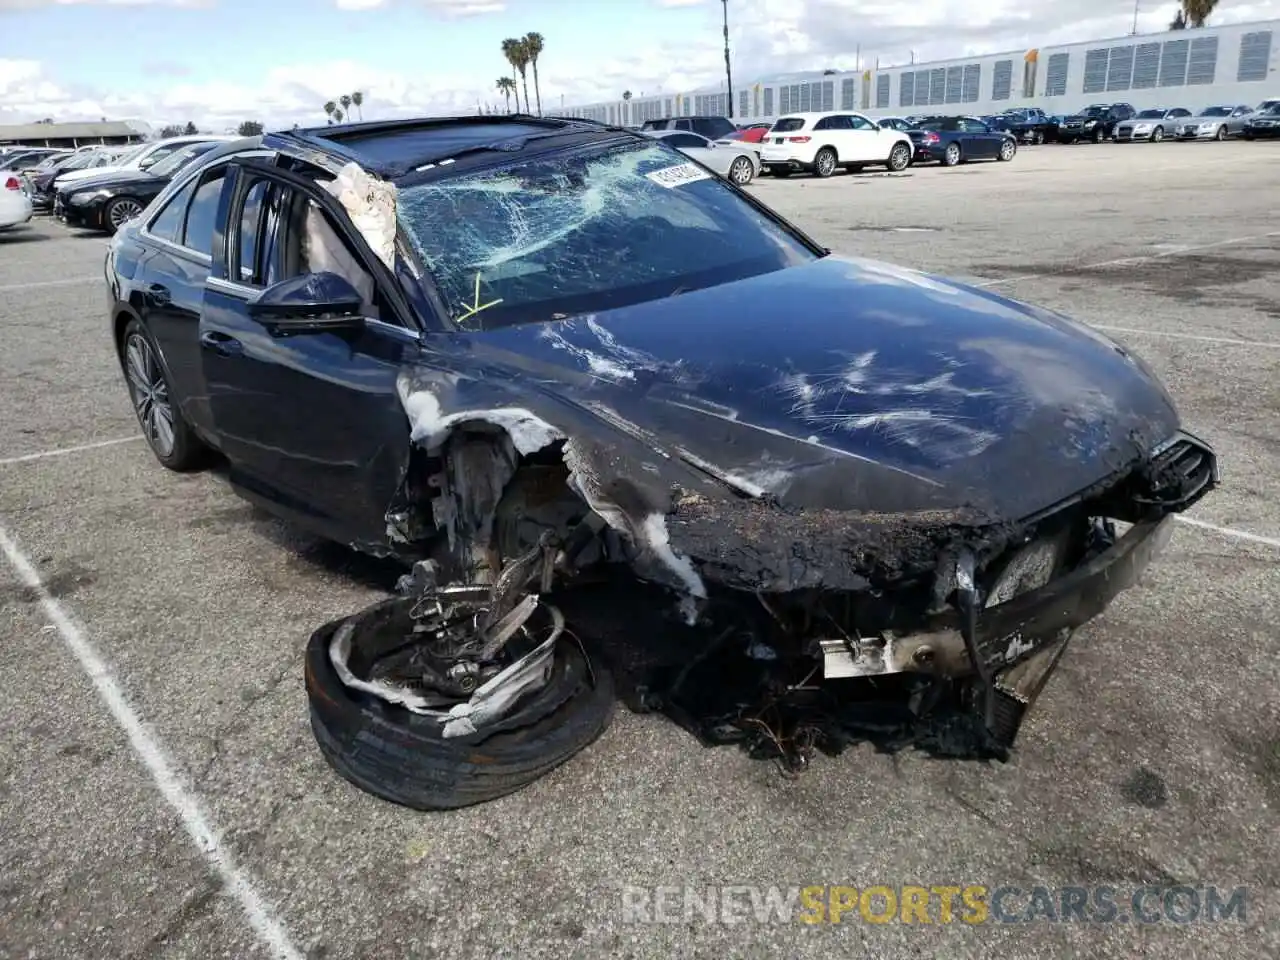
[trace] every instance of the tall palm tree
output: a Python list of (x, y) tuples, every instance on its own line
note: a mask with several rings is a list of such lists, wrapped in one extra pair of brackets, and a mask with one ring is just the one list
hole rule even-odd
[(334, 114), (339, 110), (336, 102), (332, 100), (325, 102), (323, 109), (328, 118), (328, 123), (330, 124), (334, 123)]
[(352, 101), (352, 96), (348, 94), (344, 94), (338, 98), (345, 113), (349, 114)]
[[(535, 84), (535, 95), (537, 107), (537, 114), (541, 117), (540, 88), (538, 73), (538, 60), (544, 49), (545, 44), (543, 36), (536, 32), (528, 32), (522, 41), (530, 63), (533, 69)], [(526, 91), (526, 106), (528, 100)]]
[(519, 49), (521, 41), (514, 38), (508, 38), (503, 40), (501, 45), (503, 54), (512, 68), (512, 80), (513, 88), (516, 92), (516, 113), (520, 112), (519, 94), (516, 85), (516, 78), (518, 70)]
[(511, 113), (510, 106), (511, 95), (516, 89), (515, 81), (511, 78), (506, 76), (498, 77), (496, 85), (497, 90), (504, 95), (507, 113)]
[(515, 58), (515, 66), (518, 71), (523, 88), (525, 107), (525, 113), (531, 113), (531, 103), (527, 83), (527, 70), (530, 63), (530, 57), (526, 41), (522, 39), (516, 41), (513, 50)]
[(364, 96), (362, 91), (356, 90), (351, 95), (351, 100), (358, 112), (359, 118), (361, 121), (363, 120), (362, 107)]
[(1184, 13), (1187, 26), (1195, 28), (1204, 27), (1209, 17), (1217, 6), (1217, 0), (1182, 0), (1181, 6)]

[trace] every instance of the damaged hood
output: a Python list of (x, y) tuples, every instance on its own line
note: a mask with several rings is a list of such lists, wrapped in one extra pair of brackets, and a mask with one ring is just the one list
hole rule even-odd
[(1080, 324), (973, 287), (885, 264), (830, 256), (810, 264), (720, 286), (565, 321), (449, 335), (455, 348), (435, 355), (454, 370), (452, 396), (438, 395), (442, 414), (485, 404), (526, 411), (568, 435), (629, 451), (645, 473), (684, 485), (691, 474), (706, 484), (749, 496), (771, 495), (794, 507), (889, 512), (941, 509), (977, 511), (989, 519), (1020, 519), (1071, 496), (1142, 458), (1177, 429), (1178, 415), (1168, 395), (1146, 367), (1110, 340)]

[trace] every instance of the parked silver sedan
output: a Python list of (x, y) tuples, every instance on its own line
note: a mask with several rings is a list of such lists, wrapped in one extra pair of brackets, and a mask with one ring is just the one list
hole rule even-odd
[(1140, 111), (1135, 116), (1116, 125), (1114, 135), (1115, 141), (1149, 140), (1153, 142), (1161, 142), (1167, 136), (1173, 136), (1176, 127), (1192, 116), (1191, 111), (1180, 107), (1171, 108), (1157, 107)]
[(735, 141), (711, 141), (700, 135), (689, 131), (673, 130), (644, 131), (644, 133), (671, 146), (739, 186), (744, 186), (749, 183), (759, 174), (761, 166), (757, 145)]
[(1241, 134), (1248, 119), (1254, 112), (1253, 108), (1247, 105), (1221, 105), (1207, 107), (1196, 116), (1185, 120), (1177, 126), (1175, 136), (1180, 140), (1224, 140), (1231, 136), (1237, 136)]

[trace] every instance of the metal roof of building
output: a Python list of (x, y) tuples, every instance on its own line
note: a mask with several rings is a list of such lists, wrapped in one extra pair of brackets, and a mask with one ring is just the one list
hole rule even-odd
[(0, 143), (24, 142), (30, 140), (94, 140), (104, 138), (138, 138), (148, 136), (151, 131), (149, 125), (138, 121), (113, 121), (109, 122), (37, 123), (10, 125), (0, 125)]

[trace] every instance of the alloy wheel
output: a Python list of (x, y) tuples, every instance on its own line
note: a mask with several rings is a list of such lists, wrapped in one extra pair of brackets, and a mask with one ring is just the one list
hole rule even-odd
[(1015, 151), (1015, 145), (1010, 141), (1006, 140), (1001, 146), (1000, 151), (1000, 159), (1007, 161), (1011, 160), (1013, 158)]
[(1153, 131), (1152, 138), (1153, 142), (1161, 142), (1164, 137), (1164, 132), (1162, 127), (1158, 127)]
[(960, 149), (957, 144), (953, 143), (948, 145), (945, 151), (945, 161), (948, 166), (953, 166), (959, 163), (960, 159)]
[(132, 333), (125, 343), (125, 369), (131, 397), (146, 439), (158, 457), (167, 458), (173, 453), (175, 444), (174, 417), (167, 384), (158, 360), (150, 343), (140, 333)]
[(910, 155), (906, 146), (900, 143), (895, 146), (891, 151), (888, 165), (890, 170), (895, 171), (900, 171), (906, 168), (910, 161)]
[(751, 181), (753, 173), (750, 161), (744, 157), (738, 157), (731, 166), (730, 171), (730, 177), (734, 183), (741, 185), (745, 185)]
[(141, 213), (143, 208), (137, 201), (130, 199), (119, 199), (112, 202), (107, 211), (108, 219), (113, 228), (117, 229), (129, 220)]

